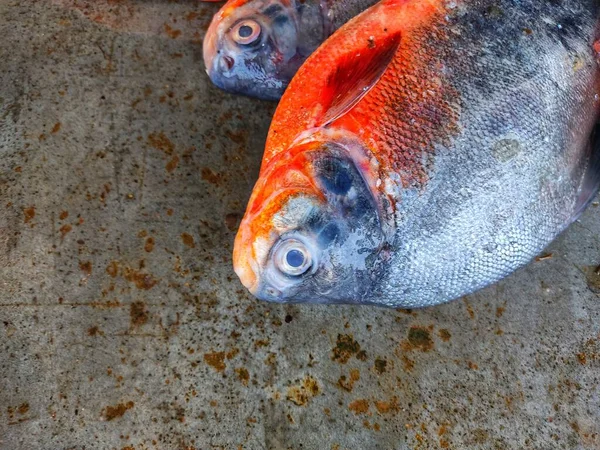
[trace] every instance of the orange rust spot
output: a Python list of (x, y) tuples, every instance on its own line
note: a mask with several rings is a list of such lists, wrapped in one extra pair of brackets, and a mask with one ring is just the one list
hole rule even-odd
[(578, 362), (583, 365), (587, 364), (587, 358), (585, 353), (578, 353), (577, 356)]
[(128, 267), (123, 269), (123, 276), (126, 280), (135, 284), (138, 289), (148, 290), (154, 287), (158, 282), (152, 275), (143, 273), (140, 272)]
[(288, 389), (286, 399), (299, 406), (303, 406), (307, 404), (311, 399), (320, 393), (320, 387), (316, 379), (309, 375), (307, 375), (302, 381), (300, 385), (290, 386)]
[(475, 314), (473, 309), (469, 302), (465, 299), (464, 298), (464, 303), (465, 305), (470, 318), (473, 319), (475, 318)]
[(449, 341), (451, 337), (451, 336), (450, 332), (446, 329), (440, 329), (438, 332), (439, 337), (445, 342)]
[(199, 17), (199, 13), (192, 11), (191, 11), (187, 13), (186, 14), (184, 17), (186, 21), (191, 21)]
[(24, 223), (28, 223), (34, 218), (36, 214), (35, 207), (33, 206), (26, 208), (23, 210), (24, 218)]
[(22, 415), (26, 414), (29, 411), (30, 407), (28, 403), (23, 403), (17, 408), (17, 412)]
[(148, 322), (149, 316), (145, 303), (140, 301), (141, 302), (135, 302), (131, 304), (130, 309), (130, 320), (132, 326), (139, 326), (143, 325)]
[(360, 414), (364, 414), (368, 412), (369, 408), (369, 401), (366, 399), (359, 399), (361, 400), (356, 400), (350, 403), (348, 407), (353, 413), (357, 415)]
[(205, 362), (211, 366), (220, 373), (225, 370), (226, 366), (224, 362), (225, 356), (225, 352), (213, 352), (211, 353), (205, 353), (204, 358)]
[(505, 307), (498, 307), (496, 310), (496, 317), (498, 318), (502, 317), (502, 316), (505, 311)]
[(104, 335), (104, 333), (100, 330), (98, 326), (93, 326), (88, 329), (87, 332), (88, 335), (94, 337), (100, 335)]
[(146, 242), (144, 248), (146, 252), (152, 252), (154, 248), (154, 244), (155, 244), (154, 238), (150, 237), (149, 236), (146, 240)]
[(235, 371), (239, 379), (245, 387), (246, 386), (248, 385), (249, 378), (250, 378), (248, 370), (242, 367), (243, 368), (239, 368), (235, 369)]
[(106, 421), (111, 421), (115, 419), (123, 416), (126, 412), (134, 407), (134, 402), (130, 401), (126, 403), (121, 403), (115, 406), (106, 406), (104, 414)]
[(467, 366), (468, 364), (469, 369), (474, 370), (478, 370), (479, 368), (477, 364), (471, 361), (467, 361)]
[(172, 39), (175, 39), (179, 37), (182, 33), (182, 31), (177, 29), (173, 28), (167, 24), (164, 25), (165, 31)]
[(55, 134), (59, 132), (62, 126), (60, 122), (57, 122), (53, 127), (51, 131), (52, 134)]
[(176, 154), (174, 155), (173, 155), (171, 159), (166, 165), (166, 170), (168, 173), (172, 173), (177, 167), (179, 163), (180, 159), (178, 155)]
[(415, 363), (415, 362), (404, 355), (402, 355), (402, 361), (404, 366), (404, 370), (407, 372), (411, 372), (414, 367)]
[(92, 271), (92, 264), (90, 261), (82, 262), (80, 260), (79, 265), (79, 267), (82, 272), (87, 276), (91, 275)]
[(208, 167), (204, 167), (201, 172), (201, 176), (203, 180), (205, 180), (214, 185), (218, 186), (221, 184), (222, 180), (222, 175), (214, 172), (209, 168)]
[(72, 226), (69, 224), (64, 224), (59, 230), (62, 235), (63, 239), (71, 230), (72, 232)]
[(375, 406), (377, 410), (380, 414), (384, 414), (392, 412), (398, 412), (399, 410), (398, 398), (394, 396), (390, 401), (375, 401)]
[(181, 236), (181, 238), (183, 242), (187, 247), (191, 248), (195, 248), (195, 243), (194, 239), (191, 235), (187, 233), (183, 233)]
[(233, 359), (240, 351), (239, 348), (233, 347), (228, 353), (227, 351), (226, 358), (229, 360)]
[(148, 136), (148, 142), (150, 146), (156, 149), (164, 152), (165, 154), (170, 155), (174, 152), (175, 146), (167, 137), (163, 131), (158, 134), (153, 133)]
[(119, 266), (117, 261), (112, 261), (106, 268), (106, 272), (113, 278), (115, 278), (118, 274), (118, 272)]
[(68, 211), (62, 211), (59, 216), (60, 221), (61, 220), (65, 220), (69, 215)]
[(338, 381), (338, 386), (347, 391), (351, 392), (356, 381), (360, 380), (360, 373), (358, 369), (351, 369), (348, 378), (344, 375), (341, 376)]

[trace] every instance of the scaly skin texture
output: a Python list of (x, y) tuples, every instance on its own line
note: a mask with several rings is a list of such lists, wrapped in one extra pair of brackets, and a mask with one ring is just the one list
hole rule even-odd
[[(579, 215), (598, 187), (599, 173), (597, 142), (591, 135), (598, 116), (599, 75), (592, 47), (597, 34), (599, 7), (595, 0), (574, 0), (553, 2), (494, 0), (447, 2), (439, 0), (385, 0), (345, 25), (311, 56), (292, 81), (277, 110), (269, 135), (260, 174), (236, 239), (233, 264), (243, 283), (258, 297), (270, 301), (343, 302), (413, 308), (441, 303), (471, 292), (500, 279), (532, 259)], [(290, 238), (309, 257), (310, 269), (292, 277), (281, 263), (281, 243)]]
[[(376, 0), (229, 0), (214, 17), (205, 37), (204, 44), (204, 59), (207, 72), (214, 84), (225, 90), (235, 93), (277, 101), (300, 66), (313, 51), (317, 49), (322, 42), (346, 22), (376, 2)], [(239, 39), (238, 26), (245, 23), (260, 32), (249, 42)]]

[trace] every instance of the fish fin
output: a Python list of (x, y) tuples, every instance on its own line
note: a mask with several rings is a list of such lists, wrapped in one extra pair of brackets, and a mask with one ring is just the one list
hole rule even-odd
[(582, 182), (580, 193), (577, 201), (572, 219), (574, 222), (579, 217), (596, 196), (600, 187), (600, 123), (595, 125), (589, 144), (589, 157), (588, 166)]
[(322, 119), (321, 126), (326, 126), (350, 111), (377, 83), (385, 72), (392, 60), (400, 43), (400, 32), (387, 37), (383, 42), (376, 42), (371, 38), (365, 48), (358, 54), (354, 52), (346, 54), (328, 78), (324, 95), (326, 111)]

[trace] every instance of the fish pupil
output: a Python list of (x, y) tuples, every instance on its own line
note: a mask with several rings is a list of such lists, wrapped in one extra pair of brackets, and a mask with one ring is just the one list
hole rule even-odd
[(298, 268), (302, 266), (304, 263), (305, 258), (303, 253), (302, 252), (298, 250), (292, 249), (286, 255), (286, 261), (288, 265), (294, 268)]
[(240, 36), (240, 37), (245, 38), (249, 37), (253, 32), (252, 28), (251, 27), (247, 25), (244, 25), (240, 27), (238, 32)]

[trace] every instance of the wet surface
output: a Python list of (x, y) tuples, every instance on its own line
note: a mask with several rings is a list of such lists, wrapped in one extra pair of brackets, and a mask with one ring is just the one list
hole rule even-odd
[(240, 449), (414, 449), (469, 448), (600, 449), (600, 209), (596, 204), (536, 261), (499, 284), (447, 305), (416, 311), (337, 306), (270, 305), (251, 299), (230, 268), (233, 238), (259, 168), (264, 140), (274, 105), (224, 94), (211, 86), (202, 68), (201, 37), (217, 5), (186, 1), (48, 1), (0, 3), (2, 67), (0, 81), (0, 448), (13, 449)]

